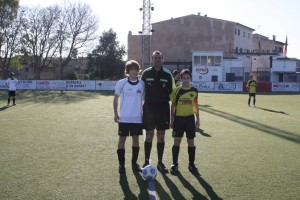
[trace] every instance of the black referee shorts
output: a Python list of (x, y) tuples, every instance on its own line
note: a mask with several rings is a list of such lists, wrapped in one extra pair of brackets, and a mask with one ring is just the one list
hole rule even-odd
[(155, 130), (153, 129), (160, 130), (165, 130), (170, 128), (170, 106), (168, 102), (163, 104), (157, 105), (155, 105), (144, 103), (143, 108), (143, 125), (144, 129), (149, 130)]
[(182, 138), (184, 134), (184, 132), (186, 132), (186, 136), (188, 139), (192, 139), (195, 138), (195, 130), (196, 132), (195, 123), (195, 119), (194, 115), (190, 115), (192, 116), (184, 116), (186, 117), (180, 116), (175, 116), (174, 118), (172, 136), (174, 138)]

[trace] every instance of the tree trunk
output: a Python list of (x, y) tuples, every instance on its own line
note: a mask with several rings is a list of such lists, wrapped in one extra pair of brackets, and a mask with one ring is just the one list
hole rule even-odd
[(61, 62), (59, 66), (60, 68), (60, 80), (63, 80), (63, 70), (64, 68)]

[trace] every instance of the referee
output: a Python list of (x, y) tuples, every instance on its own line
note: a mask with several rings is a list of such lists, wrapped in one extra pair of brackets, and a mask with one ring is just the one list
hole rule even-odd
[(169, 106), (170, 95), (175, 85), (173, 77), (170, 71), (163, 67), (162, 68), (163, 58), (163, 54), (159, 51), (155, 50), (152, 55), (152, 62), (153, 66), (148, 68), (144, 70), (142, 74), (141, 79), (145, 84), (145, 94), (143, 108), (143, 125), (146, 132), (146, 136), (144, 144), (145, 158), (145, 162), (143, 167), (149, 165), (149, 161), (152, 147), (152, 143), (154, 136), (154, 131), (156, 128), (157, 138), (157, 144), (158, 160), (157, 169), (167, 174), (168, 170), (162, 162), (165, 144), (165, 131), (170, 128), (170, 104)]

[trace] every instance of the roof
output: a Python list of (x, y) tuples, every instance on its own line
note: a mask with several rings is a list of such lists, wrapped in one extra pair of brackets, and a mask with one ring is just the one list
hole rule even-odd
[(176, 19), (185, 18), (196, 17), (200, 17), (209, 19), (222, 21), (227, 22), (233, 23), (237, 25), (241, 26), (248, 29), (252, 31), (256, 30), (254, 29), (244, 25), (237, 22), (230, 21), (216, 18), (208, 17), (206, 16), (208, 15), (201, 16), (203, 15), (197, 14), (199, 15), (193, 14), (189, 15), (173, 18), (173, 17), (170, 19), (157, 22), (151, 24), (161, 23), (159, 22), (165, 22)]
[(277, 60), (290, 61), (300, 61), (299, 59), (295, 58), (281, 57), (282, 58), (277, 58)]

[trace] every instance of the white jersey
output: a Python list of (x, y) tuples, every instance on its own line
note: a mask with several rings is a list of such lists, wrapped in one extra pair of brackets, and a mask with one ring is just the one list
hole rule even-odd
[(144, 89), (144, 83), (142, 80), (138, 80), (134, 82), (129, 81), (128, 77), (125, 78), (118, 81), (115, 87), (115, 94), (119, 96), (120, 96), (120, 107), (119, 118), (120, 116), (119, 122), (128, 123), (142, 123), (142, 104)]
[(8, 90), (11, 91), (16, 91), (16, 85), (18, 84), (18, 80), (15, 78), (13, 79), (9, 78), (8, 80), (7, 78), (6, 85), (8, 86)]

